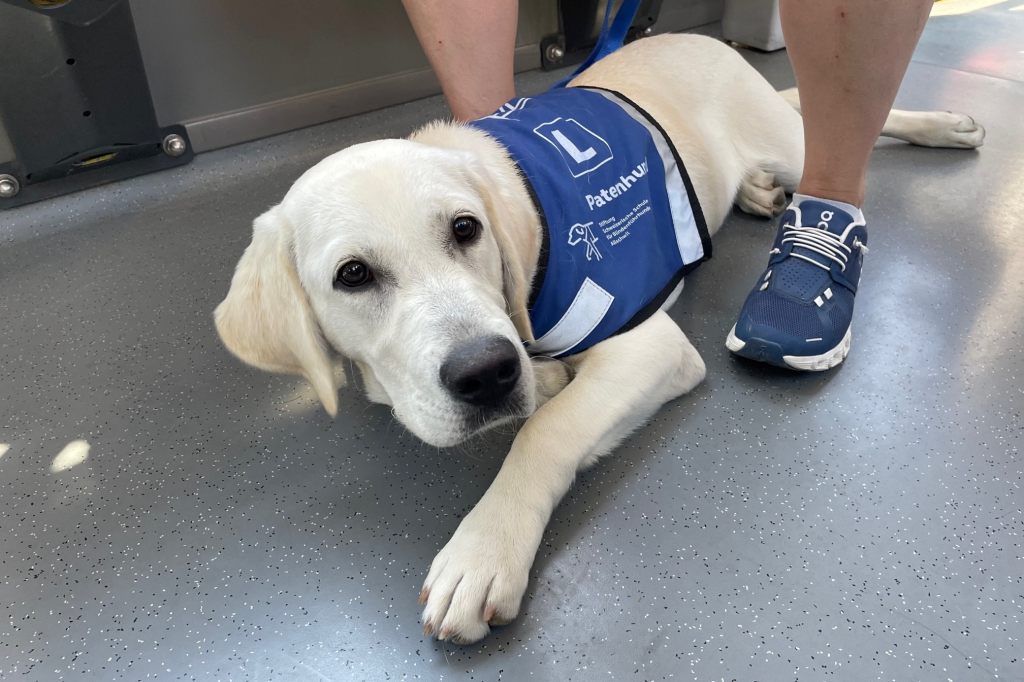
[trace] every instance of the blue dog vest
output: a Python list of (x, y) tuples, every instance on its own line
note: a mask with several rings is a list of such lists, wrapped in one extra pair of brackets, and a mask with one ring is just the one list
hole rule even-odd
[(540, 262), (528, 309), (536, 341), (526, 346), (531, 353), (555, 356), (581, 352), (605, 339), (638, 325), (662, 306), (687, 272), (712, 255), (706, 222), (680, 156), (655, 120), (621, 94), (599, 88), (556, 88), (537, 97), (513, 99), (494, 114), (472, 122), (504, 145), (526, 179), (545, 226)]

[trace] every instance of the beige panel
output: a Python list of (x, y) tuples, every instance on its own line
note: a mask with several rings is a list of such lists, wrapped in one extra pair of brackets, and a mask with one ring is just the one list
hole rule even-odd
[[(428, 66), (399, 0), (304, 0), (300, 3), (270, 0), (130, 0), (158, 118), (163, 125), (196, 120), (314, 93), (426, 70)], [(519, 45), (538, 43), (541, 35), (554, 31), (557, 23), (554, 3), (543, 0), (522, 0)], [(437, 92), (436, 82), (428, 91)], [(414, 95), (422, 96), (422, 87)]]

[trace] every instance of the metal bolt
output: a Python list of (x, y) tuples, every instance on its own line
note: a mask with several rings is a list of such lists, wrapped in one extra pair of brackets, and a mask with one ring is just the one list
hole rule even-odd
[(561, 61), (565, 55), (564, 49), (559, 44), (551, 43), (546, 49), (546, 57), (549, 62), (556, 63)]
[(187, 145), (183, 137), (174, 133), (164, 138), (162, 145), (163, 151), (169, 156), (174, 157), (178, 157), (184, 154), (187, 149)]
[(653, 25), (649, 25), (643, 29), (642, 34), (645, 37), (652, 35), (654, 31), (654, 27)]
[(20, 185), (18, 181), (14, 176), (7, 174), (0, 174), (0, 198), (11, 198), (17, 195), (20, 190)]

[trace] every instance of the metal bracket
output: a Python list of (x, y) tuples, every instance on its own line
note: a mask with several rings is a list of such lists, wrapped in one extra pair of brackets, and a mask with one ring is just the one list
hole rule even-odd
[[(195, 157), (185, 126), (175, 125), (157, 129), (155, 138), (141, 143), (114, 145), (94, 149), (73, 156), (45, 170), (48, 177), (42, 178), (25, 170), (17, 161), (0, 165), (0, 209), (7, 209), (116, 181), (185, 164)], [(13, 187), (4, 194), (4, 177)], [(166, 149), (169, 145), (178, 151), (176, 156)], [(171, 144), (167, 140), (178, 140)]]
[(160, 126), (157, 121), (137, 41), (129, 3), (123, 0), (0, 0), (0, 42), (13, 57), (0, 65), (0, 90), (6, 94), (0, 102), (0, 122), (11, 144), (15, 159), (0, 165), (0, 210), (93, 186), (189, 162), (194, 155), (187, 133), (182, 125)]
[[(599, 35), (607, 5), (604, 0), (559, 0), (559, 32), (542, 38), (540, 45), (542, 70), (551, 70), (583, 62), (591, 52)], [(652, 34), (660, 12), (662, 0), (644, 0), (640, 4), (626, 40), (628, 42), (640, 37)], [(620, 3), (615, 3), (613, 10), (617, 10)]]

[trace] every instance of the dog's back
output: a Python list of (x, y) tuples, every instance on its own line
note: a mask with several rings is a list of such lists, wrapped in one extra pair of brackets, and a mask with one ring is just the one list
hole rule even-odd
[(737, 52), (719, 40), (699, 35), (673, 34), (636, 41), (601, 60), (574, 79), (571, 85), (592, 85), (616, 90), (642, 106), (659, 122), (682, 155), (707, 216), (709, 226), (714, 232), (727, 215), (742, 179), (755, 170), (773, 171), (784, 186), (796, 185), (803, 162), (802, 126), (799, 114)]

